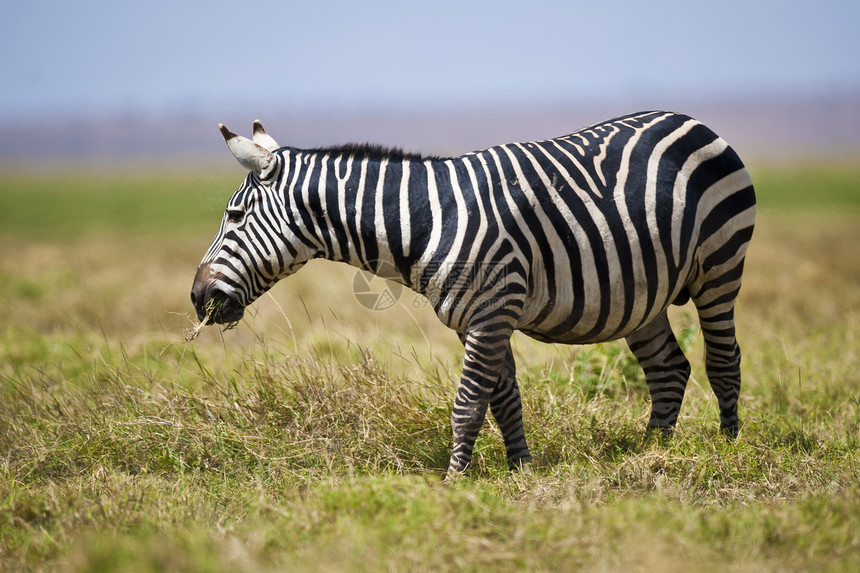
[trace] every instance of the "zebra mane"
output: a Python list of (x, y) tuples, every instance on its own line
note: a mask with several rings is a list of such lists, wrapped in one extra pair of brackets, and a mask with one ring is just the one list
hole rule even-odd
[(359, 159), (386, 159), (401, 160), (405, 159), (422, 161), (428, 159), (439, 159), (435, 156), (427, 156), (420, 153), (404, 151), (401, 147), (389, 146), (365, 142), (363, 143), (348, 143), (341, 145), (315, 148), (308, 151), (320, 153), (342, 154)]

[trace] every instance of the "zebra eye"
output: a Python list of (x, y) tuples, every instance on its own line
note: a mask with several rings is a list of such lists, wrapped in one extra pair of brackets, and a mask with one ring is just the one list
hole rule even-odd
[(241, 222), (244, 216), (244, 211), (237, 209), (227, 209), (227, 221), (231, 223), (237, 223)]

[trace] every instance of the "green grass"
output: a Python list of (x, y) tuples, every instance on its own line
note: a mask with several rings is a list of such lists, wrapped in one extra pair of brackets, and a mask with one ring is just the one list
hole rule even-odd
[(241, 183), (241, 177), (216, 176), (164, 175), (117, 176), (106, 175), (68, 176), (46, 175), (42, 176), (8, 176), (0, 180), (0, 228), (4, 235), (31, 239), (97, 237), (108, 235), (152, 236), (165, 233), (182, 238), (195, 235), (208, 226), (214, 234), (218, 220), (232, 191)]
[(796, 212), (828, 214), (834, 212), (848, 212), (854, 215), (860, 214), (860, 188), (858, 188), (858, 176), (860, 169), (856, 164), (836, 164), (806, 165), (779, 168), (754, 166), (750, 169), (756, 188), (759, 207), (771, 212)]
[(622, 342), (580, 347), (543, 345), (518, 335), (513, 339), (523, 391), (527, 433), (536, 461), (532, 474), (509, 474), (498, 429), (490, 422), (481, 434), (470, 476), (447, 486), (441, 483), (450, 450), (449, 415), (463, 350), (454, 336), (407, 292), (394, 309), (373, 313), (352, 300), (350, 267), (315, 262), (258, 302), (237, 329), (225, 333), (209, 327), (191, 344), (183, 342), (191, 311), (188, 294), (195, 267), (217, 226), (222, 207), (240, 177), (0, 178), (0, 298), (5, 302), (0, 329), (0, 569), (77, 571), (476, 570), (855, 570), (860, 549), (860, 262), (860, 169), (840, 166), (753, 169), (761, 209), (738, 309), (738, 325), (744, 356), (740, 438), (732, 443), (719, 436), (716, 403), (704, 375), (701, 338), (688, 305), (671, 316), (694, 369), (676, 435), (667, 442), (643, 438), (649, 403), (641, 373)]

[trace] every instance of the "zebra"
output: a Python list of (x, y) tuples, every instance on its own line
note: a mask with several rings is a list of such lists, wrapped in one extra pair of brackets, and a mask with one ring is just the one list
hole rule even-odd
[(455, 331), (464, 346), (463, 367), (451, 415), (453, 445), (447, 475), (459, 475), (470, 466), (475, 441), (489, 408), (501, 431), (510, 468), (529, 468), (532, 460), (526, 439), (511, 336), (516, 329), (540, 341), (571, 344), (595, 343), (624, 338), (642, 368), (652, 403), (646, 431), (672, 435), (692, 369), (675, 337), (667, 317), (668, 306), (694, 301), (704, 341), (706, 374), (718, 402), (721, 432), (737, 436), (741, 356), (735, 333), (734, 313), (747, 249), (753, 233), (756, 205), (752, 180), (736, 152), (710, 129), (687, 115), (652, 110), (615, 118), (554, 139), (501, 145), (455, 157), (426, 156), (368, 144), (309, 149), (281, 146), (255, 121), (251, 140), (218, 126), (231, 152), (249, 173), (228, 203), (219, 230), (196, 272), (190, 298), (201, 321), (230, 324), (241, 319), (245, 308), (276, 283), (316, 257), (345, 262), (402, 284), (427, 297), (441, 322)]

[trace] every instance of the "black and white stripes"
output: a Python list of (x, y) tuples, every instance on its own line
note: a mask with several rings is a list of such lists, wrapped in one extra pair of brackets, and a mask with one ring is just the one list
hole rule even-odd
[(229, 202), (222, 225), (196, 276), (191, 296), (202, 319), (213, 297), (221, 302), (215, 322), (238, 320), (245, 306), (313, 257), (347, 262), (401, 283), (428, 297), (441, 321), (457, 332), (465, 346), (464, 368), (452, 416), (454, 447), (449, 470), (455, 473), (466, 469), (488, 406), (500, 425), (512, 468), (529, 461), (510, 339), (514, 329), (549, 342), (589, 343), (625, 337), (644, 370), (652, 399), (650, 426), (669, 431), (676, 422), (690, 368), (668, 324), (666, 308), (692, 299), (698, 310), (706, 346), (707, 373), (719, 401), (723, 430), (737, 433), (737, 399), (740, 386), (739, 351), (735, 338), (733, 312), (755, 216), (755, 198), (750, 178), (736, 153), (710, 130), (687, 116), (664, 112), (648, 112), (622, 117), (552, 140), (503, 145), (455, 158), (424, 157), (370, 146), (351, 146), (314, 150), (278, 147), (256, 122), (254, 142), (221, 129), (232, 152), (252, 172)]

